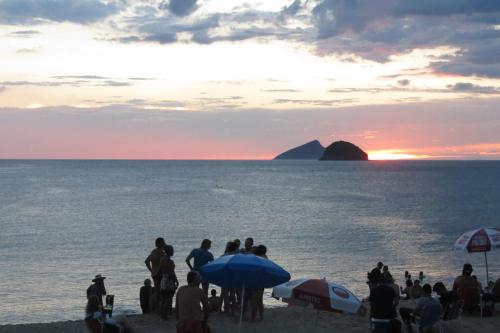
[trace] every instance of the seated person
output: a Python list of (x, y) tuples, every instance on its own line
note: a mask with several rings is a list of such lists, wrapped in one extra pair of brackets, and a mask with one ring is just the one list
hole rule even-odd
[(182, 286), (177, 290), (176, 301), (176, 314), (178, 319), (177, 328), (177, 333), (183, 333), (187, 332), (194, 333), (204, 333), (207, 331), (206, 327), (207, 327), (206, 323), (208, 319), (209, 312), (207, 298), (204, 292), (199, 287), (201, 281), (199, 274), (195, 271), (190, 271), (187, 275), (187, 279), (188, 285)]
[(142, 311), (143, 315), (151, 312), (151, 307), (152, 295), (153, 291), (152, 284), (150, 279), (145, 279), (144, 284), (145, 285), (140, 288), (140, 304)]
[(88, 298), (87, 304), (85, 312), (86, 315), (84, 321), (89, 333), (133, 333), (134, 331), (126, 321), (125, 319), (118, 321), (118, 322), (110, 318), (106, 318), (103, 312), (103, 307), (99, 303), (99, 298), (94, 295), (90, 295)]
[[(429, 284), (425, 284), (422, 288), (423, 294), (417, 301), (415, 309), (404, 308), (400, 308), (399, 312), (402, 319), (406, 326), (407, 332), (414, 332), (411, 324), (418, 321), (418, 325), (420, 329), (424, 329), (429, 328), (439, 321), (441, 313), (441, 306), (439, 301), (432, 297), (432, 289)], [(417, 321), (416, 318), (420, 318)]]
[(423, 294), (423, 290), (419, 280), (417, 279), (418, 280), (414, 280), (413, 286), (410, 291), (410, 298), (412, 299), (416, 299), (420, 298)]
[(453, 286), (453, 291), (457, 292), (459, 298), (464, 301), (463, 309), (467, 311), (475, 311), (479, 307), (480, 297), (480, 287), (478, 283), (471, 275), (473, 271), (471, 264), (464, 264), (462, 274), (455, 279)]
[(405, 300), (409, 300), (411, 297), (411, 290), (413, 286), (413, 281), (411, 279), (407, 279), (406, 281), (406, 285), (405, 289), (401, 289), (401, 294), (405, 294), (406, 295)]
[(495, 303), (499, 303), (500, 301), (500, 278), (498, 279), (497, 279), (495, 283), (490, 282), (490, 285), (489, 292), (483, 294), (483, 315), (485, 309), (491, 311), (492, 315), (495, 307)]
[(439, 301), (442, 307), (443, 311), (443, 319), (446, 320), (448, 319), (448, 312), (450, 305), (454, 304), (455, 303), (459, 300), (457, 293), (454, 291), (448, 291), (444, 284), (441, 282), (436, 282), (433, 287), (433, 291), (437, 293), (439, 296)]
[(462, 274), (455, 279), (452, 290), (456, 291), (460, 288), (477, 288), (479, 293), (480, 288), (478, 282), (471, 275), (473, 271), (471, 264), (466, 263), (463, 267)]
[(208, 298), (208, 306), (210, 311), (213, 312), (221, 312), (222, 300), (220, 299), (222, 298), (217, 296), (217, 291), (214, 289), (212, 289), (211, 292), (211, 297)]

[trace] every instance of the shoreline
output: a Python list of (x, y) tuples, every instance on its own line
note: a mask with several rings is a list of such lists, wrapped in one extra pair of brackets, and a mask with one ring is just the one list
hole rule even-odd
[[(369, 316), (362, 317), (353, 315), (325, 312), (318, 312), (310, 308), (294, 307), (290, 308), (284, 307), (276, 307), (272, 308), (266, 308), (264, 321), (251, 322), (243, 321), (242, 332), (250, 333), (265, 332), (281, 333), (290, 332), (298, 333), (305, 332), (331, 332), (333, 328), (337, 331), (345, 333), (365, 333), (369, 331)], [(8, 325), (0, 325), (0, 333), (88, 333), (83, 320), (71, 320), (58, 322)], [(148, 333), (175, 332), (176, 319), (172, 317), (165, 321), (152, 314), (147, 315), (136, 314), (124, 316), (137, 333)], [(496, 333), (500, 324), (500, 311), (498, 305), (493, 317), (480, 318), (479, 314), (463, 314), (461, 319), (453, 323), (453, 327), (461, 325), (464, 332)], [(229, 317), (222, 313), (212, 313), (209, 319), (209, 324), (213, 332), (227, 333), (236, 331), (238, 327), (238, 316)], [(317, 313), (318, 316), (315, 329), (315, 320)], [(405, 302), (400, 302), (403, 307)], [(116, 315), (116, 319), (121, 317)]]

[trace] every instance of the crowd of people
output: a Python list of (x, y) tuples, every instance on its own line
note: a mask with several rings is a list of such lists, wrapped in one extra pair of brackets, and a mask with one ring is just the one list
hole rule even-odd
[[(178, 320), (179, 331), (183, 331), (185, 327), (192, 327), (198, 325), (203, 332), (207, 330), (203, 325), (206, 321), (210, 312), (223, 312), (229, 316), (233, 316), (242, 310), (244, 314), (250, 313), (250, 318), (253, 322), (258, 318), (263, 321), (264, 312), (263, 297), (264, 289), (244, 289), (245, 296), (243, 301), (242, 290), (229, 288), (222, 288), (219, 297), (216, 289), (211, 289), (209, 298), (209, 282), (203, 280), (200, 273), (200, 268), (214, 260), (214, 256), (210, 251), (212, 242), (208, 239), (204, 239), (199, 248), (195, 248), (187, 255), (185, 262), (189, 269), (187, 285), (179, 288), (179, 283), (175, 270), (175, 264), (172, 259), (174, 251), (172, 245), (167, 245), (162, 237), (156, 239), (154, 248), (146, 259), (145, 264), (151, 275), (151, 279), (146, 279), (140, 290), (140, 304), (143, 313), (157, 313), (161, 318), (168, 319), (174, 312)], [(243, 248), (239, 239), (227, 242), (223, 256), (238, 254), (252, 254), (266, 258), (267, 248), (263, 245), (254, 246), (254, 239), (250, 237), (244, 240)], [(175, 312), (173, 306), (173, 299), (175, 295)]]
[[(210, 312), (220, 312), (232, 317), (241, 311), (253, 321), (264, 317), (263, 289), (244, 289), (222, 288), (218, 297), (216, 288), (211, 290), (208, 281), (203, 281), (200, 271), (203, 266), (214, 260), (210, 240), (204, 238), (199, 248), (195, 248), (187, 255), (185, 262), (189, 269), (186, 285), (179, 287), (179, 283), (175, 270), (176, 266), (173, 260), (174, 248), (161, 237), (156, 239), (154, 248), (145, 260), (145, 264), (151, 275), (151, 279), (146, 279), (139, 292), (140, 304), (143, 314), (155, 313), (165, 320), (175, 314), (177, 321), (177, 332), (205, 333), (210, 331), (207, 323)], [(483, 301), (483, 311), (487, 311), (488, 306), (500, 301), (500, 279), (484, 288), (473, 274), (473, 267), (469, 264), (464, 264), (462, 274), (455, 279), (450, 291), (441, 280), (431, 285), (422, 270), (414, 280), (408, 270), (404, 274), (404, 288), (397, 284), (387, 265), (379, 262), (367, 275), (368, 279), (371, 329), (377, 333), (400, 333), (404, 326), (406, 331), (411, 333), (415, 325), (421, 331), (433, 326), (437, 321), (453, 319), (457, 314), (457, 309), (474, 312)], [(86, 318), (99, 323), (101, 332), (133, 332), (125, 322), (115, 322), (112, 318), (113, 295), (107, 295), (104, 284), (105, 276), (96, 275), (87, 291), (87, 302)], [(263, 245), (255, 246), (252, 238), (247, 238), (242, 247), (239, 239), (227, 242), (223, 255), (252, 254), (266, 258), (267, 248)], [(400, 300), (413, 300), (411, 308), (407, 303), (398, 307)], [(102, 301), (106, 295), (106, 304)], [(175, 296), (175, 311), (173, 306)]]
[[(172, 315), (176, 315), (178, 332), (206, 333), (210, 331), (207, 322), (210, 312), (222, 312), (230, 316), (236, 315), (239, 311), (243, 311), (245, 317), (249, 312), (251, 321), (258, 319), (263, 320), (264, 312), (263, 297), (264, 289), (247, 289), (243, 290), (228, 288), (222, 288), (219, 297), (216, 289), (212, 289), (208, 298), (209, 282), (203, 280), (200, 272), (200, 268), (214, 260), (214, 256), (210, 251), (212, 242), (208, 239), (204, 239), (199, 248), (195, 248), (187, 255), (185, 262), (189, 268), (186, 285), (179, 287), (179, 281), (176, 274), (176, 266), (172, 258), (174, 254), (174, 247), (168, 244), (160, 237), (155, 240), (155, 247), (145, 259), (145, 264), (150, 273), (151, 277), (144, 280), (144, 285), (140, 288), (139, 295), (140, 306), (143, 314), (154, 313), (166, 320)], [(104, 282), (105, 277), (97, 274), (87, 290), (87, 299), (86, 322), (93, 322), (100, 326), (100, 332), (114, 332), (114, 329), (124, 332), (132, 330), (124, 323), (119, 323), (112, 320), (112, 305), (103, 302), (103, 297), (107, 294)], [(250, 237), (244, 240), (243, 248), (239, 239), (227, 242), (223, 256), (238, 254), (253, 254), (267, 259), (267, 248), (263, 245), (254, 246), (254, 239)], [(173, 305), (175, 295), (175, 310)]]
[[(476, 277), (472, 275), (473, 269), (470, 264), (465, 264), (461, 274), (454, 281), (452, 288), (448, 290), (442, 281), (436, 281), (432, 287), (427, 281), (423, 272), (419, 272), (418, 279), (412, 280), (410, 273), (406, 271), (404, 277), (406, 288), (400, 288), (395, 281), (387, 266), (380, 261), (375, 268), (368, 272), (368, 283), (370, 291), (369, 299), (371, 312), (370, 314), (372, 330), (377, 333), (400, 333), (405, 326), (406, 332), (413, 332), (413, 326), (418, 327), (420, 333), (432, 328), (439, 320), (452, 320), (461, 311), (472, 311), (479, 310), (481, 300), (483, 304), (482, 312), (489, 308), (493, 309), (495, 303), (500, 301), (500, 278), (495, 283), (491, 282), (485, 291)], [(399, 306), (399, 320), (397, 309), (402, 293), (406, 300), (414, 300), (413, 307), (405, 306)], [(437, 298), (431, 295), (436, 292)]]

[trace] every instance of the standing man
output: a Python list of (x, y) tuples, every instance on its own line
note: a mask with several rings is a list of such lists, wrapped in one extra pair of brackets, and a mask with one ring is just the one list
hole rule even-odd
[(383, 267), (384, 266), (382, 262), (378, 262), (376, 267), (369, 272), (367, 278), (368, 276), (368, 283), (370, 294), (370, 298), (373, 291), (380, 281), (382, 276), (382, 271), (381, 271)]
[[(195, 271), (199, 273), (201, 267), (210, 262), (214, 260), (213, 254), (209, 250), (211, 247), (211, 241), (208, 239), (204, 239), (201, 244), (200, 248), (193, 249), (186, 259), (186, 263), (190, 269)], [(208, 282), (202, 282), (202, 288), (206, 298), (208, 298), (208, 294), (209, 284)], [(190, 261), (192, 259), (194, 259), (194, 264), (192, 265)]]
[(164, 249), (166, 246), (165, 240), (161, 237), (160, 237), (155, 240), (155, 244), (156, 248), (151, 251), (150, 255), (146, 258), (145, 262), (146, 266), (151, 273), (152, 278), (154, 283), (153, 296), (153, 308), (158, 310), (159, 306), (160, 284), (161, 280), (160, 261), (164, 254)]
[(104, 284), (104, 280), (107, 277), (103, 277), (101, 274), (97, 274), (93, 280), (92, 279), (93, 284), (90, 285), (87, 290), (87, 298), (88, 300), (91, 296), (95, 296), (98, 299), (99, 303), (99, 305), (103, 306), (103, 296), (106, 295), (106, 290)]

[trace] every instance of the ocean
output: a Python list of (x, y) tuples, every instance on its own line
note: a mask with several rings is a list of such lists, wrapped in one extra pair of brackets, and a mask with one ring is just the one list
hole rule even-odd
[[(381, 161), (359, 162), (309, 161), (52, 161), (0, 160), (0, 324), (56, 321), (82, 318), (86, 301), (85, 291), (95, 274), (104, 274), (108, 293), (115, 295), (116, 311), (126, 313), (139, 312), (138, 296), (140, 287), (149, 275), (143, 261), (154, 247), (155, 238), (161, 236), (174, 246), (176, 270), (182, 284), (188, 269), (184, 261), (191, 249), (199, 246), (203, 238), (211, 239), (213, 256), (221, 256), (227, 241), (237, 238), (253, 237), (256, 244), (266, 244), (269, 257), (289, 271), (293, 278), (306, 277), (326, 278), (344, 285), (362, 297), (367, 296), (366, 274), (380, 260), (387, 264), (396, 280), (402, 284), (405, 269), (416, 277), (423, 270), (428, 282), (445, 281), (449, 286), (465, 262), (471, 262), (479, 279), (485, 281), (484, 255), (451, 251), (454, 241), (462, 232), (481, 226), (500, 226), (500, 161)], [(489, 252), (490, 277), (500, 278), (500, 252)], [(267, 306), (276, 306), (281, 303), (266, 297)]]

